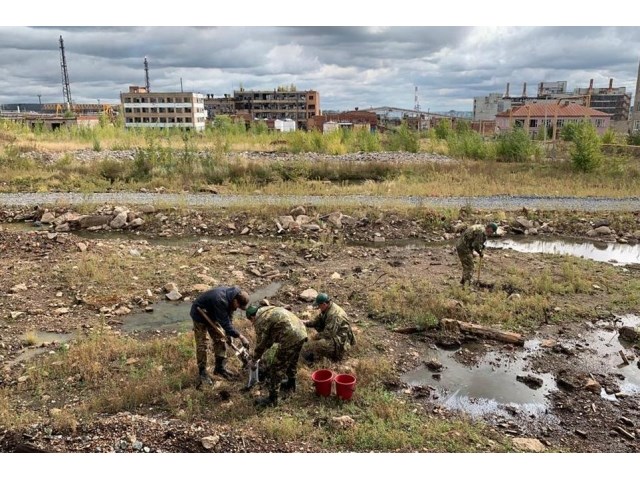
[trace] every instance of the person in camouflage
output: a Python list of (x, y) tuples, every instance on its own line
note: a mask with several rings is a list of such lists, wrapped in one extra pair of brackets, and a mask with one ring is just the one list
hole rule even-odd
[[(226, 342), (233, 338), (239, 338), (242, 344), (248, 349), (249, 341), (233, 327), (232, 318), (233, 312), (239, 308), (244, 310), (249, 302), (249, 294), (238, 287), (219, 286), (203, 293), (196, 298), (191, 307), (190, 314), (193, 321), (194, 336), (196, 347), (196, 359), (199, 372), (198, 386), (205, 384), (209, 385), (213, 383), (206, 370), (207, 362), (207, 332), (212, 339), (215, 361), (214, 373), (231, 380), (232, 375), (226, 368)], [(202, 310), (208, 318), (203, 317)]]
[(246, 316), (253, 324), (256, 334), (256, 346), (251, 357), (253, 362), (258, 361), (262, 356), (273, 344), (277, 342), (278, 346), (267, 373), (269, 393), (269, 397), (256, 400), (256, 405), (262, 407), (277, 405), (279, 391), (295, 391), (296, 385), (297, 365), (302, 348), (308, 337), (306, 329), (302, 321), (293, 313), (282, 307), (268, 306), (257, 307), (249, 306), (246, 310)]
[(462, 235), (457, 241), (456, 248), (458, 255), (462, 264), (463, 272), (461, 281), (461, 285), (465, 285), (465, 283), (471, 284), (474, 267), (473, 252), (475, 251), (482, 259), (486, 241), (488, 236), (495, 234), (498, 226), (494, 223), (490, 223), (485, 226), (479, 225), (474, 225), (466, 229)]
[(330, 297), (325, 293), (321, 293), (317, 295), (313, 305), (319, 308), (320, 312), (313, 321), (308, 321), (304, 323), (307, 328), (313, 328), (319, 333), (316, 337), (310, 340), (303, 354), (304, 359), (311, 362), (323, 357), (329, 358), (334, 361), (340, 361), (355, 343), (355, 337), (352, 330), (346, 313), (339, 305), (332, 301)]

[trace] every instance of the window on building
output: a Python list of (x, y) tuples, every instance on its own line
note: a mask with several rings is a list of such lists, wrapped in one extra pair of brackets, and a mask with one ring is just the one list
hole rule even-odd
[(564, 125), (564, 119), (558, 119), (556, 123), (556, 126), (559, 127), (563, 127)]
[(532, 128), (537, 128), (538, 126), (538, 120), (536, 119), (530, 119), (529, 122), (529, 127)]
[(598, 118), (596, 119), (595, 120), (595, 126), (600, 128), (605, 126), (605, 122), (604, 119)]

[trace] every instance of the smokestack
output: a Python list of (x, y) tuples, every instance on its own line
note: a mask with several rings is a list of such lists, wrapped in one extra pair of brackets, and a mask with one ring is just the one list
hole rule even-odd
[(593, 79), (590, 79), (590, 81), (588, 93), (591, 94), (593, 89)]
[(506, 90), (505, 97), (509, 97), (509, 89), (510, 85), (508, 82), (506, 85)]
[(523, 92), (522, 96), (525, 97), (527, 96), (526, 91), (526, 87), (527, 85), (525, 81), (523, 87)]
[(609, 86), (608, 88), (610, 93), (612, 91), (613, 87), (613, 80), (612, 77), (609, 81)]

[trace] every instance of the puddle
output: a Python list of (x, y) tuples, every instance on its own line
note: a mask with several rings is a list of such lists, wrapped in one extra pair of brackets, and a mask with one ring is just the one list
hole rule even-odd
[(509, 249), (526, 253), (543, 253), (575, 256), (600, 262), (611, 262), (619, 265), (640, 264), (640, 244), (633, 245), (616, 243), (594, 242), (565, 239), (546, 240), (534, 239), (526, 237), (514, 238), (488, 239), (487, 248), (502, 249)]
[[(637, 358), (628, 365), (623, 364), (619, 351), (624, 350), (628, 353), (632, 344), (621, 339), (616, 330), (621, 326), (640, 327), (640, 317), (633, 315), (619, 316), (614, 329), (608, 329), (598, 328), (584, 333), (577, 339), (562, 343), (569, 346), (576, 351), (577, 359), (590, 373), (599, 373), (607, 375), (615, 374), (625, 376), (618, 383), (622, 393), (631, 394), (640, 393), (640, 369), (637, 365)], [(617, 400), (613, 395), (607, 395), (603, 389), (601, 396), (610, 400)]]
[[(147, 331), (173, 331), (184, 332), (192, 329), (192, 320), (190, 316), (191, 302), (182, 302), (176, 303), (164, 302), (160, 302), (152, 305), (154, 311), (150, 312), (140, 312), (123, 317), (123, 325), (122, 330), (126, 332)], [(275, 294), (281, 286), (281, 282), (274, 282), (264, 287), (253, 291), (250, 296), (250, 301), (255, 303), (264, 298), (269, 298)], [(244, 312), (237, 310), (234, 315), (237, 316), (244, 315)]]
[(56, 350), (62, 345), (70, 341), (74, 336), (74, 334), (64, 334), (40, 331), (27, 333), (19, 337), (23, 340), (28, 340), (34, 342), (33, 346), (25, 348), (14, 358), (5, 363), (10, 367), (27, 361), (38, 355)]
[[(457, 361), (455, 352), (429, 348), (425, 351), (423, 359), (437, 359), (442, 365), (441, 377), (438, 381), (432, 377), (434, 372), (423, 366), (402, 376), (403, 381), (412, 386), (429, 385), (435, 388), (441, 403), (449, 409), (462, 410), (474, 416), (480, 416), (497, 412), (507, 406), (515, 407), (531, 415), (538, 415), (546, 413), (549, 405), (545, 395), (556, 389), (553, 375), (533, 372), (527, 367), (528, 357), (538, 349), (540, 342), (528, 341), (523, 349), (506, 353), (487, 352), (474, 366), (466, 366)], [(530, 374), (543, 380), (543, 385), (537, 389), (533, 389), (516, 380), (516, 376)], [(475, 344), (465, 344), (463, 348), (473, 349)]]

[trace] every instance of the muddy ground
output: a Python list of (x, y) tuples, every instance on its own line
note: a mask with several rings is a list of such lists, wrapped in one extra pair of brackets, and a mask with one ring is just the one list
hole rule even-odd
[[(112, 329), (142, 338), (176, 334), (171, 330), (124, 332), (124, 316), (165, 300), (165, 284), (175, 282), (185, 302), (197, 295), (194, 274), (201, 274), (218, 283), (238, 284), (252, 292), (279, 282), (281, 286), (269, 299), (272, 304), (286, 306), (304, 316), (311, 313), (310, 305), (298, 295), (307, 288), (325, 289), (350, 313), (360, 343), (352, 359), (374, 352), (393, 363), (395, 379), (386, 388), (432, 416), (469, 418), (470, 413), (443, 404), (446, 394), (429, 385), (410, 385), (403, 380), (406, 374), (430, 361), (429, 350), (443, 344), (443, 332), (437, 327), (408, 334), (393, 331), (402, 325), (372, 309), (367, 294), (391, 288), (400, 281), (430, 281), (437, 292), (458, 283), (461, 269), (451, 243), (461, 231), (449, 222), (436, 229), (391, 211), (374, 218), (366, 217), (321, 230), (274, 231), (273, 223), (253, 219), (251, 215), (216, 213), (173, 213), (162, 219), (149, 215), (145, 224), (121, 236), (105, 231), (91, 232), (35, 230), (27, 209), (4, 209), (0, 237), (0, 386), (12, 392), (23, 382), (31, 358), (21, 360), (20, 355), (43, 346), (45, 352), (65, 342), (28, 345), (23, 336), (34, 331), (62, 334), (91, 330), (106, 322)], [(519, 376), (528, 376), (533, 390), (540, 378), (552, 383), (544, 412), (532, 413), (520, 406), (503, 406), (478, 418), (489, 425), (497, 442), (505, 437), (520, 439), (516, 451), (640, 452), (640, 392), (622, 389), (625, 377), (621, 369), (585, 361), (593, 356), (584, 332), (602, 327), (618, 340), (617, 315), (639, 315), (638, 306), (611, 306), (606, 291), (598, 290), (555, 297), (546, 324), (520, 332), (524, 338), (542, 340)], [(118, 412), (79, 426), (75, 435), (52, 435), (44, 422), (17, 431), (0, 426), (0, 451), (137, 452), (264, 452), (322, 451), (318, 446), (302, 441), (279, 443), (249, 430), (232, 430), (223, 423), (213, 426), (205, 421), (190, 422), (158, 412)], [(87, 254), (108, 256), (115, 251), (135, 260), (136, 269), (154, 271), (154, 275), (138, 277), (117, 279), (102, 292), (86, 285), (60, 281), (59, 273), (72, 264), (80, 264)], [(446, 335), (460, 363), (472, 369), (490, 352), (502, 363), (529, 346), (516, 345), (455, 331)], [(504, 271), (556, 268), (558, 260), (554, 256), (489, 250), (484, 263), (483, 278), (485, 286), (498, 283)], [(536, 234), (585, 236), (596, 227), (614, 224), (616, 214), (554, 213), (533, 227)], [(625, 224), (626, 231), (598, 233), (602, 240), (633, 243), (637, 225)], [(575, 303), (593, 312), (587, 318), (558, 322), (555, 316)], [(200, 257), (218, 263), (183, 270), (191, 275), (189, 281), (172, 259)], [(640, 350), (634, 342), (619, 344), (630, 364), (624, 369), (639, 369)], [(523, 212), (514, 212), (501, 222), (505, 235), (527, 234), (525, 226), (512, 220)], [(450, 317), (471, 322), (463, 304), (454, 303)], [(232, 396), (240, 395), (241, 380), (217, 386)], [(300, 390), (309, 393), (313, 388), (306, 369), (301, 369)], [(390, 239), (437, 242), (429, 245), (391, 245)], [(213, 428), (216, 433), (215, 447), (206, 448), (202, 440)], [(627, 267), (622, 279), (638, 279), (640, 271)], [(475, 286), (471, 295), (481, 298), (486, 289)], [(446, 368), (436, 373), (446, 378)], [(17, 403), (31, 404), (22, 397)], [(460, 220), (473, 223), (462, 214)], [(491, 439), (484, 450), (491, 451)]]

